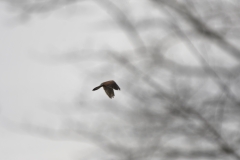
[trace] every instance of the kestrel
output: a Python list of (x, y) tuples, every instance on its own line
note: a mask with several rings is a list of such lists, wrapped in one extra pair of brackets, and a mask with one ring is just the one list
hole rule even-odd
[(114, 90), (112, 89), (119, 90), (120, 90), (119, 86), (117, 85), (115, 81), (111, 80), (109, 81), (107, 81), (102, 83), (98, 86), (93, 89), (93, 91), (97, 90), (102, 87), (103, 87), (106, 93), (109, 97), (109, 98), (113, 98), (115, 95), (114, 94)]

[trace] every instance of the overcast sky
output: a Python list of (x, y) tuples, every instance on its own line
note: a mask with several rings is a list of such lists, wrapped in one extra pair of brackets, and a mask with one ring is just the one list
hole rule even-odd
[[(84, 159), (93, 153), (95, 157), (98, 154), (99, 148), (85, 141), (74, 141), (49, 139), (43, 136), (17, 130), (18, 124), (27, 123), (48, 127), (61, 128), (62, 120), (67, 119), (72, 115), (71, 107), (75, 106), (78, 100), (86, 100), (85, 97), (89, 97), (94, 105), (95, 100), (103, 100), (111, 105), (117, 102), (122, 102), (127, 101), (122, 99), (126, 91), (122, 85), (120, 79), (127, 79), (115, 70), (116, 65), (111, 62), (107, 63), (107, 69), (112, 73), (100, 71), (102, 67), (98, 67), (103, 63), (98, 61), (84, 63), (75, 53), (79, 54), (81, 50), (87, 49), (97, 51), (108, 48), (114, 48), (115, 51), (121, 51), (131, 49), (132, 43), (113, 19), (106, 10), (94, 3), (83, 2), (78, 4), (69, 5), (53, 11), (45, 13), (33, 14), (30, 19), (25, 19), (16, 12), (7, 8), (6, 4), (0, 3), (0, 75), (0, 142), (0, 159), (7, 160), (49, 160)], [(117, 99), (111, 100), (105, 95), (103, 90), (96, 92), (92, 92), (92, 89), (104, 81), (113, 79), (120, 83), (121, 92), (116, 92)], [(144, 5), (141, 6), (135, 10), (136, 16), (145, 16), (149, 14), (156, 14), (153, 12), (144, 12)], [(173, 57), (182, 56), (181, 53), (187, 54), (183, 47)], [(99, 69), (99, 74), (94, 77), (92, 75)], [(184, 56), (181, 61), (190, 60)], [(194, 63), (192, 59), (187, 64)], [(171, 56), (171, 49), (167, 56)], [(135, 3), (130, 0), (128, 4)], [(82, 118), (87, 119), (83, 113)], [(92, 54), (89, 58), (95, 58)], [(9, 125), (14, 123), (16, 126)]]
[[(197, 134), (206, 136), (201, 131), (209, 128), (207, 121), (216, 118), (216, 131), (210, 127), (211, 132), (219, 139), (217, 132), (223, 130), (222, 125), (225, 121), (219, 121), (218, 116), (223, 119), (225, 118), (218, 108), (219, 103), (229, 108), (228, 104), (219, 100), (228, 100), (228, 92), (219, 80), (223, 76), (223, 84), (230, 85), (228, 81), (233, 80), (232, 87), (236, 86), (237, 94), (239, 86), (234, 73), (238, 74), (238, 62), (230, 55), (239, 50), (224, 39), (219, 41), (227, 47), (222, 47), (214, 41), (214, 36), (206, 34), (203, 26), (203, 31), (196, 27), (197, 23), (182, 12), (182, 1), (168, 8), (164, 10), (165, 5), (157, 7), (153, 6), (157, 4), (147, 0), (140, 0), (114, 1), (124, 14), (117, 9), (107, 3), (93, 3), (98, 1), (58, 1), (57, 7), (49, 1), (26, 1), (5, 0), (0, 3), (0, 132), (0, 160), (61, 160), (90, 159), (91, 155), (98, 157), (105, 151), (104, 157), (111, 156), (107, 149), (112, 149), (127, 157), (142, 152), (142, 144), (148, 141), (153, 142), (152, 134), (158, 139), (161, 126), (170, 128), (164, 135), (183, 127), (190, 120), (184, 119), (183, 123), (178, 123), (178, 114), (182, 115), (177, 105), (186, 106), (179, 108), (191, 117), (195, 116), (197, 121), (203, 122), (203, 126), (199, 126), (193, 121), (188, 124), (196, 127)], [(218, 7), (206, 6), (207, 1), (203, 3), (196, 3), (196, 10), (201, 11), (198, 17), (201, 23), (201, 13), (203, 13), (203, 22), (215, 29), (211, 22), (218, 20), (225, 25), (228, 21), (228, 6), (222, 11), (218, 12)], [(115, 99), (109, 99), (102, 89), (92, 93), (93, 88), (103, 82), (111, 79), (115, 80), (121, 88), (121, 92), (115, 91)], [(50, 128), (53, 132), (68, 127), (78, 133), (70, 138), (77, 138), (71, 140), (55, 135), (51, 138), (46, 136), (48, 132), (44, 132), (37, 127)], [(217, 116), (212, 109), (202, 107), (203, 102), (211, 102), (216, 99)], [(176, 137), (181, 138), (186, 136), (186, 142), (195, 143), (184, 130), (174, 133)], [(228, 142), (224, 145), (214, 140), (221, 147), (221, 152), (228, 152)], [(208, 12), (205, 17), (205, 10), (210, 12), (213, 8), (214, 17), (208, 23)], [(182, 142), (173, 141), (173, 149), (178, 143), (182, 151)], [(234, 72), (230, 74), (229, 65), (237, 67)], [(136, 148), (128, 152), (128, 146), (135, 145), (136, 141)], [(233, 21), (238, 27), (238, 17), (233, 16)], [(190, 7), (189, 14), (195, 15), (195, 10)], [(148, 139), (140, 137), (149, 131)], [(128, 138), (132, 138), (132, 144), (125, 143)], [(194, 112), (189, 112), (188, 106), (192, 105)], [(90, 137), (87, 141), (87, 136), (79, 137), (83, 132)], [(21, 2), (31, 3), (34, 9)], [(175, 117), (176, 123), (172, 123), (172, 118), (168, 115)], [(118, 141), (124, 143), (122, 151)], [(187, 6), (195, 4), (186, 0)], [(196, 146), (205, 147), (196, 141)], [(38, 2), (42, 3), (43, 6), (35, 6)], [(177, 34), (179, 30), (187, 35)], [(109, 147), (104, 143), (109, 140)], [(147, 127), (153, 124), (152, 130)], [(105, 150), (99, 147), (105, 145)], [(129, 15), (129, 22), (125, 19)], [(226, 91), (226, 98), (222, 97)], [(143, 131), (141, 135), (138, 127)], [(219, 1), (220, 6), (225, 4)], [(131, 27), (132, 22), (136, 28)], [(203, 119), (205, 113), (207, 120)], [(6, 4), (12, 4), (11, 8)], [(26, 11), (32, 11), (25, 15)], [(27, 124), (28, 128), (22, 128)], [(32, 129), (29, 125), (36, 127)], [(207, 135), (205, 140), (209, 141)], [(44, 6), (46, 2), (49, 6)]]
[[(128, 47), (129, 45), (122, 33), (116, 31), (106, 30), (98, 31), (96, 25), (99, 22), (110, 17), (96, 5), (89, 3), (74, 5), (62, 8), (50, 13), (35, 15), (29, 20), (24, 22), (20, 22), (17, 14), (7, 9), (5, 4), (0, 3), (0, 65), (0, 104), (1, 110), (0, 119), (1, 123), (0, 132), (0, 159), (7, 160), (59, 160), (83, 158), (92, 152), (89, 151), (90, 144), (70, 141), (59, 141), (53, 140), (12, 129), (8, 124), (8, 119), (15, 123), (30, 122), (34, 124), (59, 124), (59, 119), (50, 112), (54, 112), (58, 104), (73, 104), (80, 91), (82, 79), (88, 77), (80, 71), (75, 62), (62, 60), (57, 58), (60, 54), (71, 51), (80, 50), (90, 46), (93, 49), (98, 49), (105, 46), (110, 46), (116, 48)], [(94, 93), (90, 90), (101, 83), (101, 79), (98, 84), (88, 84), (89, 88), (87, 94)], [(92, 97), (100, 96), (106, 98), (106, 95), (96, 92)], [(86, 71), (89, 67), (85, 66)]]

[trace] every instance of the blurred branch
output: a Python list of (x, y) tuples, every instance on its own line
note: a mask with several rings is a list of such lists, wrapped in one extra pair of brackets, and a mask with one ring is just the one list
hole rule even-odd
[[(225, 93), (227, 97), (233, 101), (237, 106), (240, 106), (240, 102), (234, 95), (229, 88), (228, 85), (225, 84), (225, 82), (223, 82), (216, 71), (212, 68), (206, 60), (201, 54), (191, 41), (187, 35), (183, 32), (179, 26), (178, 26), (173, 22), (172, 21), (173, 26), (175, 26), (179, 32), (179, 37), (183, 39), (186, 43), (186, 44), (193, 53), (195, 53), (196, 57), (198, 57), (198, 58), (203, 65), (204, 70), (209, 73), (216, 77), (215, 81), (219, 86), (224, 93)], [(172, 17), (172, 19), (176, 21), (176, 18), (166, 10)], [(197, 18), (196, 20), (195, 18), (196, 23), (200, 23), (200, 21), (198, 22)], [(214, 31), (213, 34), (214, 35), (215, 35)], [(239, 55), (240, 57), (240, 53), (239, 51)], [(209, 29), (208, 31), (210, 31)]]
[(21, 0), (2, 0), (0, 1), (5, 2), (11, 4), (9, 5), (15, 7), (21, 11), (26, 13), (29, 14), (35, 13), (48, 12), (63, 6), (72, 4), (78, 2), (83, 1), (87, 1), (85, 0), (51, 0), (39, 1)]
[(221, 152), (214, 150), (197, 150), (183, 151), (174, 149), (170, 149), (164, 153), (164, 157), (169, 158), (195, 158), (193, 159), (201, 157), (201, 158), (205, 157), (203, 158), (220, 158), (221, 154)]
[(108, 11), (110, 16), (113, 16), (116, 21), (122, 28), (125, 32), (128, 37), (132, 42), (136, 48), (141, 47), (142, 47), (142, 49), (138, 51), (140, 51), (140, 53), (147, 53), (147, 50), (144, 43), (139, 34), (136, 28), (122, 10), (113, 3), (112, 1), (108, 0), (95, 0), (95, 2), (102, 6)]
[[(238, 149), (231, 140), (233, 133), (239, 133), (232, 130), (239, 127), (239, 112), (234, 112), (233, 108), (240, 103), (238, 96), (239, 90), (238, 80), (240, 72), (240, 65), (225, 65), (220, 62), (216, 63), (208, 61), (203, 51), (199, 51), (197, 46), (192, 41), (192, 37), (199, 35), (203, 37), (202, 41), (209, 40), (216, 42), (218, 46), (227, 52), (234, 58), (240, 59), (240, 50), (227, 41), (227, 36), (208, 26), (206, 20), (201, 18), (199, 10), (192, 1), (154, 0), (157, 4), (165, 5), (176, 13), (176, 17), (171, 16), (171, 12), (166, 12), (161, 20), (162, 15), (155, 19), (144, 19), (138, 23), (133, 22), (129, 15), (119, 6), (117, 1), (103, 0), (95, 0), (94, 2), (103, 7), (118, 24), (134, 46), (133, 50), (118, 53), (114, 50), (101, 50), (95, 51), (90, 49), (68, 52), (57, 59), (61, 61), (78, 60), (89, 67), (92, 63), (97, 64), (104, 64), (104, 66), (89, 69), (83, 66), (81, 81), (84, 73), (88, 76), (81, 87), (81, 95), (76, 96), (77, 100), (84, 102), (84, 104), (78, 104), (74, 111), (79, 113), (77, 118), (61, 126), (60, 129), (48, 128), (44, 126), (6, 123), (5, 126), (27, 131), (39, 135), (53, 139), (69, 139), (78, 140), (84, 138), (98, 145), (111, 154), (115, 154), (120, 159), (158, 159), (162, 157), (171, 158), (218, 158), (224, 154), (240, 160)], [(115, 77), (116, 73), (121, 82), (123, 87), (121, 96), (112, 101), (95, 99), (91, 97), (89, 86), (85, 87), (89, 92), (86, 92), (84, 87), (89, 83), (90, 79)], [(20, 2), (11, 0), (10, 5), (18, 4), (23, 13), (27, 12), (29, 14), (49, 11), (74, 2), (81, 2), (76, 0), (66, 1), (49, 0), (41, 2), (25, 1)], [(179, 39), (184, 41), (188, 50), (196, 56), (200, 63), (192, 66), (173, 57), (166, 55), (169, 50), (175, 47)], [(182, 141), (175, 141), (174, 137), (183, 140), (193, 146), (193, 150), (184, 149)], [(146, 26), (151, 27), (159, 26), (158, 32), (144, 30)], [(159, 12), (159, 5), (154, 5), (152, 9)], [(209, 150), (198, 149), (205, 144)], [(234, 80), (236, 84), (236, 90), (231, 89)], [(233, 124), (225, 127), (229, 121)], [(144, 31), (148, 33), (143, 39)], [(87, 113), (81, 112), (83, 107)], [(208, 146), (209, 144), (215, 148), (215, 150)], [(164, 38), (158, 37), (167, 34)], [(214, 82), (209, 82), (210, 77)], [(224, 109), (229, 109), (226, 113)], [(169, 143), (173, 139), (173, 144)]]
[[(216, 41), (219, 47), (226, 51), (229, 54), (233, 57), (239, 60), (240, 60), (240, 50), (227, 41), (224, 37), (214, 30), (212, 29), (208, 26), (202, 21), (201, 22), (200, 18), (195, 17), (189, 10), (188, 7), (175, 1), (161, 0), (157, 0), (159, 1), (154, 0), (155, 2), (160, 3), (166, 5), (171, 8), (175, 11), (180, 15), (184, 17), (193, 27), (199, 33), (205, 37)], [(178, 3), (177, 5), (175, 4)]]
[[(219, 146), (220, 149), (227, 154), (234, 156), (236, 159), (240, 160), (240, 156), (233, 147), (229, 144), (227, 142), (220, 134), (208, 121), (208, 120), (203, 117), (200, 113), (193, 109), (194, 108), (183, 104), (182, 105), (178, 107), (182, 108), (180, 109), (186, 113), (188, 113), (191, 117), (196, 118), (201, 121), (206, 129), (215, 136), (215, 140)], [(181, 104), (181, 102), (180, 102), (177, 104)]]

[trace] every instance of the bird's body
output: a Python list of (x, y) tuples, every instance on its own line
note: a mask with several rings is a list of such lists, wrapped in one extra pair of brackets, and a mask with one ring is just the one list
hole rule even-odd
[(114, 90), (112, 89), (119, 90), (120, 90), (120, 88), (116, 83), (115, 81), (111, 80), (109, 81), (107, 81), (102, 83), (98, 86), (93, 89), (93, 91), (97, 90), (102, 87), (103, 87), (106, 93), (109, 97), (109, 98), (113, 98), (115, 96), (114, 94)]

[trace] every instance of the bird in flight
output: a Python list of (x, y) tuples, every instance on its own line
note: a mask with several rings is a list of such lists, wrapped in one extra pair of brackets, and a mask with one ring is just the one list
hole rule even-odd
[(102, 87), (103, 87), (106, 93), (109, 97), (109, 98), (113, 98), (115, 96), (114, 94), (114, 90), (112, 89), (119, 90), (120, 90), (120, 88), (115, 81), (111, 80), (109, 81), (107, 81), (102, 83), (98, 86), (93, 89), (93, 91), (97, 90)]

